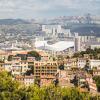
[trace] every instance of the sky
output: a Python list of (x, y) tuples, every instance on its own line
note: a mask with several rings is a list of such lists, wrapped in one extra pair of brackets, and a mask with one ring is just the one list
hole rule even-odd
[(1, 19), (12, 18), (22, 18), (26, 19), (39, 18), (48, 18), (62, 16), (67, 16), (78, 15), (82, 15), (88, 13), (90, 13), (94, 15), (100, 15), (100, 0), (0, 0), (0, 17)]

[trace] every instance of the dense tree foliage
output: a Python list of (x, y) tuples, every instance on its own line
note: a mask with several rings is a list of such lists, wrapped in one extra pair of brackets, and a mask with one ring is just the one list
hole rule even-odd
[(36, 58), (36, 60), (40, 60), (41, 58), (41, 56), (38, 52), (34, 51), (30, 51), (32, 52), (28, 52), (28, 55)]
[(90, 58), (99, 59), (100, 59), (100, 57), (98, 57), (98, 54), (100, 54), (100, 49), (99, 48), (95, 48), (94, 50), (90, 48), (89, 47), (86, 51), (82, 51), (77, 53), (75, 53), (73, 57), (77, 58), (78, 57), (84, 57), (84, 54), (89, 54)]
[[(7, 72), (4, 72), (0, 73), (0, 100), (14, 100), (13, 97), (17, 96), (17, 94), (16, 94), (18, 90), (19, 85), (16, 81), (12, 80), (12, 78)], [(14, 99), (16, 100), (18, 99)]]
[(58, 86), (54, 87), (56, 86), (52, 84), (51, 86), (41, 87), (40, 87), (36, 85), (32, 85), (28, 87), (22, 86), (17, 82), (14, 80), (13, 80), (11, 75), (8, 74), (10, 73), (5, 72), (1, 72), (0, 75), (0, 100), (100, 100), (100, 97), (98, 96), (92, 96), (88, 93), (79, 92), (81, 91), (77, 88), (62, 88)]
[(64, 65), (63, 64), (59, 66), (60, 71), (61, 70), (64, 70)]
[(9, 55), (8, 57), (8, 61), (12, 61), (12, 59), (13, 55)]
[(27, 60), (27, 57), (35, 57), (36, 60), (40, 60), (41, 59), (41, 55), (36, 51), (32, 51), (28, 52), (28, 54), (16, 54), (15, 56), (11, 55), (8, 56), (8, 61), (11, 61), (13, 57), (21, 57), (21, 60)]
[(78, 87), (78, 77), (75, 75), (73, 80), (71, 80), (71, 83), (73, 83), (75, 87)]
[(100, 76), (95, 76), (93, 79), (95, 80), (97, 87), (97, 88), (100, 93)]

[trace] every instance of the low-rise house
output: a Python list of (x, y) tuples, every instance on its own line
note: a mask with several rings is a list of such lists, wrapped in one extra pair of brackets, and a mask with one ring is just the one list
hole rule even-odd
[(95, 81), (93, 80), (91, 75), (90, 75), (86, 77), (86, 81), (87, 81), (89, 86), (90, 92), (95, 93), (97, 92), (97, 87)]
[(27, 76), (17, 75), (19, 76), (15, 76), (15, 80), (19, 82), (23, 85), (24, 83), (25, 86), (29, 86), (33, 84), (34, 84), (34, 76), (33, 75)]
[(89, 83), (90, 92), (93, 92), (91, 93), (95, 92), (94, 93), (97, 92), (97, 87), (95, 83)]
[(51, 75), (41, 75), (40, 78), (41, 79), (40, 82), (40, 86), (48, 86), (53, 83), (53, 82), (55, 78), (55, 76)]
[(70, 83), (71, 78), (71, 74), (67, 74), (69, 73), (65, 70), (59, 70), (58, 74), (59, 84), (61, 87), (68, 87), (73, 85)]
[(6, 61), (9, 55), (9, 53), (4, 51), (0, 50), (0, 60), (5, 60), (6, 58)]
[(88, 54), (84, 54), (84, 58), (86, 59), (90, 59), (90, 55)]
[(74, 59), (69, 58), (71, 59), (66, 59), (58, 61), (58, 65), (62, 65), (62, 63), (65, 67), (65, 69), (69, 69), (75, 67), (77, 67), (77, 59), (74, 58)]

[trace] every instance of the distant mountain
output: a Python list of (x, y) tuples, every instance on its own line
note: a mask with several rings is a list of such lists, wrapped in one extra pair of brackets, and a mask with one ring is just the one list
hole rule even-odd
[(71, 32), (74, 33), (75, 32), (80, 34), (78, 35), (82, 35), (82, 36), (86, 35), (91, 36), (89, 35), (100, 36), (100, 25), (82, 25), (84, 26), (81, 25), (79, 26), (78, 26), (71, 28)]
[(0, 19), (0, 25), (10, 25), (23, 24), (30, 24), (30, 22), (20, 19)]

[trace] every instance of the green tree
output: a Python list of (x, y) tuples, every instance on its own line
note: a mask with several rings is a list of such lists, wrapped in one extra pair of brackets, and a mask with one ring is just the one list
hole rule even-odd
[(28, 52), (28, 55), (36, 58), (36, 60), (40, 60), (41, 59), (41, 55), (36, 51), (30, 51), (32, 52)]
[[(0, 100), (17, 100), (17, 99), (14, 99), (15, 98), (15, 95), (18, 95), (16, 93), (19, 86), (19, 83), (14, 80), (12, 80), (12, 77), (7, 72), (2, 72), (0, 73)], [(14, 97), (14, 98), (13, 98)]]
[[(23, 86), (18, 83), (17, 81), (13, 80), (12, 81), (12, 76), (6, 72), (1, 72), (0, 75), (0, 100), (99, 100), (100, 98), (100, 96), (92, 96), (88, 93), (80, 92), (81, 91), (77, 88), (70, 88), (66, 87), (64, 88), (57, 86), (56, 86), (53, 84), (49, 85), (51, 86), (40, 87), (37, 85), (32, 85), (28, 87)], [(97, 76), (95, 79), (98, 80)], [(99, 80), (100, 82), (100, 79)]]
[(92, 78), (95, 80), (97, 87), (97, 88), (100, 93), (100, 76), (96, 76)]
[(12, 61), (12, 59), (13, 55), (9, 55), (8, 57), (8, 61)]

